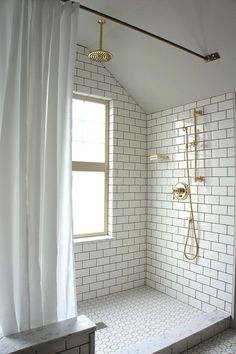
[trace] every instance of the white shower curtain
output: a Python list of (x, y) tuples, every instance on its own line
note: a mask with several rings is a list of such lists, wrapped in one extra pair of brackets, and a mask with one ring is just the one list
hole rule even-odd
[(76, 315), (76, 306), (74, 288), (72, 241), (71, 164), (71, 113), (73, 68), (75, 57), (78, 15), (79, 5), (70, 3), (63, 4), (58, 0), (0, 0), (0, 7), (0, 325), (4, 335), (24, 330), (72, 317)]

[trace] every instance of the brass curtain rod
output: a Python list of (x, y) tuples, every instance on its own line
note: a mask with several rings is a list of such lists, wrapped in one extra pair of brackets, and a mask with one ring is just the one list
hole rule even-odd
[[(174, 42), (170, 41), (165, 38), (164, 38), (152, 33), (133, 25), (132, 25), (117, 18), (115, 18), (106, 14), (93, 9), (92, 9), (80, 4), (80, 9), (92, 13), (101, 17), (103, 17), (111, 21), (132, 29), (136, 31), (140, 32), (146, 35), (159, 40), (179, 49), (189, 53), (198, 57), (204, 60), (206, 63), (219, 59), (220, 57), (219, 53), (216, 52), (205, 56), (198, 53), (178, 44)], [(61, 1), (66, 2), (70, 0), (68, 0)]]

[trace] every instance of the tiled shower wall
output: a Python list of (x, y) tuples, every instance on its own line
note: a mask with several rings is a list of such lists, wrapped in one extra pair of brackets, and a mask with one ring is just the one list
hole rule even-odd
[[(148, 131), (146, 131), (146, 115), (120, 85), (110, 72), (101, 65), (92, 63), (87, 57), (87, 49), (78, 45), (74, 91), (83, 94), (110, 99), (110, 146), (109, 161), (110, 165), (109, 192), (109, 233), (110, 239), (76, 243), (75, 248), (76, 286), (78, 300), (97, 297), (132, 288), (146, 283), (150, 286), (204, 311), (209, 311), (216, 307), (230, 313), (232, 300), (233, 251), (234, 237), (234, 94), (230, 93), (153, 114), (147, 116)], [(204, 115), (198, 119), (198, 137), (201, 142), (199, 149), (199, 174), (204, 176), (204, 183), (192, 183), (193, 204), (200, 247), (198, 262), (189, 262), (184, 259), (183, 252), (187, 231), (189, 211), (189, 200), (181, 201), (173, 200), (172, 187), (179, 181), (187, 182), (185, 165), (185, 137), (182, 127), (189, 126), (191, 143), (193, 139), (193, 123), (192, 110), (196, 107), (204, 110)], [(148, 184), (146, 179), (147, 164), (146, 153), (146, 136), (148, 143), (148, 155), (156, 151), (169, 155), (170, 161), (148, 163)], [(193, 150), (190, 150), (191, 176), (193, 176)], [(148, 196), (145, 192), (148, 185)]]
[(76, 290), (78, 301), (98, 297), (143, 285), (145, 281), (146, 259), (146, 176), (147, 172), (146, 145), (146, 115), (109, 72), (101, 65), (90, 61), (87, 56), (88, 52), (86, 48), (78, 45), (77, 50), (77, 56), (74, 80), (74, 91), (83, 94), (110, 99), (109, 160), (110, 173), (109, 180), (109, 235), (112, 239), (75, 243)]
[[(234, 94), (228, 93), (164, 111), (148, 115), (148, 151), (149, 155), (156, 151), (170, 156), (169, 161), (148, 162), (147, 256), (147, 284), (152, 287), (204, 311), (209, 311), (216, 307), (231, 313), (234, 239), (234, 185), (235, 181), (234, 130)], [(188, 125), (190, 132), (190, 142), (193, 142), (193, 108), (203, 109), (204, 116), (197, 118), (198, 138), (200, 142), (198, 155), (199, 159), (199, 175), (204, 176), (204, 183), (197, 183), (191, 178), (192, 185), (193, 205), (200, 248), (198, 261), (189, 262), (183, 256), (184, 244), (187, 234), (189, 210), (189, 198), (183, 201), (173, 200), (172, 189), (175, 184), (180, 181), (187, 182), (185, 156), (185, 134), (181, 128)], [(191, 148), (189, 155), (191, 162), (190, 175), (194, 175), (194, 152)]]

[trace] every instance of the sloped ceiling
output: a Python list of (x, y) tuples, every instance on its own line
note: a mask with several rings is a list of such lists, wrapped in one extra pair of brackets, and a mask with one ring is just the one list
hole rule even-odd
[[(236, 0), (86, 0), (82, 4), (127, 22), (175, 42), (199, 53), (205, 55), (215, 52), (219, 52), (221, 58), (214, 62), (206, 64), (203, 60), (168, 45), (155, 39), (151, 38), (115, 23), (108, 21), (104, 27), (104, 43), (103, 47), (113, 53), (113, 59), (105, 65), (118, 80), (121, 84), (143, 109), (147, 113), (154, 112), (226, 92), (236, 91)], [(85, 46), (90, 50), (98, 48), (98, 39), (99, 25), (97, 24), (98, 16), (90, 14), (81, 9), (79, 17), (78, 43)]]

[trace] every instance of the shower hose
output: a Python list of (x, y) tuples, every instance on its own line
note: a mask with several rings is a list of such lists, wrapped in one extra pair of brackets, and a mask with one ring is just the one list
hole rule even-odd
[[(189, 260), (194, 260), (198, 257), (199, 251), (199, 247), (198, 240), (196, 234), (195, 223), (193, 209), (192, 201), (191, 188), (190, 182), (189, 163), (189, 151), (188, 136), (188, 132), (187, 127), (182, 128), (186, 133), (186, 159), (187, 175), (189, 190), (189, 197), (190, 211), (190, 215), (188, 221), (188, 227), (187, 236), (184, 248), (184, 256)], [(187, 250), (188, 244), (189, 240), (190, 242), (191, 230), (192, 232), (192, 239), (194, 240), (195, 246), (195, 253), (193, 254), (188, 254)]]

